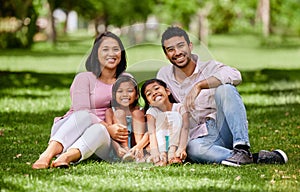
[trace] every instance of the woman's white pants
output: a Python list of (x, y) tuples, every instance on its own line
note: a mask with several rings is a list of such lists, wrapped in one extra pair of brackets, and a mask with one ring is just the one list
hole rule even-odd
[(63, 148), (62, 153), (70, 149), (78, 149), (81, 153), (81, 158), (79, 161), (86, 159), (95, 153), (99, 157), (104, 160), (108, 160), (110, 148), (111, 148), (111, 141), (110, 136), (105, 126), (99, 123), (93, 124), (91, 120), (90, 113), (86, 111), (78, 111), (73, 113), (69, 116), (54, 123), (52, 127), (50, 141), (56, 141), (62, 144)]

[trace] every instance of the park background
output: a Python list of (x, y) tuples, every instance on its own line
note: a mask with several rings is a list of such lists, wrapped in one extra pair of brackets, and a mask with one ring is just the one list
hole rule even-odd
[[(98, 0), (63, 0), (0, 0), (0, 173), (1, 177), (0, 184), (1, 191), (159, 191), (299, 191), (300, 185), (300, 134), (300, 0), (251, 0), (247, 1), (225, 0), (116, 0), (112, 1)], [(240, 168), (235, 168), (216, 165), (207, 165), (189, 164), (178, 167), (154, 167), (148, 164), (122, 163), (113, 164), (91, 159), (68, 169), (31, 170), (31, 165), (47, 145), (53, 118), (64, 114), (70, 107), (69, 88), (76, 73), (84, 70), (84, 61), (91, 48), (95, 35), (105, 30), (112, 31), (120, 36), (126, 47), (128, 62), (128, 71), (134, 74), (139, 82), (154, 76), (158, 68), (168, 64), (160, 45), (160, 35), (169, 25), (179, 25), (188, 31), (194, 44), (194, 50), (203, 60), (215, 59), (240, 70), (243, 77), (243, 82), (238, 89), (245, 103), (248, 115), (250, 140), (253, 153), (262, 149), (273, 150), (279, 148), (284, 150), (290, 159), (286, 165), (247, 165)]]

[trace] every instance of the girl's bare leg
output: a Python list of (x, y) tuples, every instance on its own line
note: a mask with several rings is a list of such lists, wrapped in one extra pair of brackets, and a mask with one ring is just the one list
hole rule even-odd
[(172, 145), (172, 146), (169, 147), (168, 154), (168, 160), (169, 160), (175, 157), (175, 152), (177, 147)]
[(142, 140), (144, 133), (145, 135), (146, 130), (146, 126), (144, 112), (140, 110), (134, 110), (132, 113), (132, 126), (134, 134), (134, 139), (135, 137), (136, 144), (140, 142)]
[[(126, 115), (124, 110), (118, 109), (114, 112), (115, 120), (114, 118), (115, 122), (116, 122), (123, 125), (127, 127)], [(128, 151), (129, 150), (128, 145), (128, 139), (126, 142), (120, 143), (121, 146)]]
[(54, 156), (61, 153), (63, 149), (63, 148), (62, 144), (56, 141), (50, 141), (48, 146), (46, 150), (41, 154), (39, 158), (32, 166), (33, 169), (45, 169), (49, 168), (50, 162)]

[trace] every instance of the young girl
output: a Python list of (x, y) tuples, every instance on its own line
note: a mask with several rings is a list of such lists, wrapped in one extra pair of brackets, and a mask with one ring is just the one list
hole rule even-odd
[[(142, 96), (145, 101), (145, 106), (147, 121), (148, 131), (149, 129), (151, 154), (153, 162), (158, 166), (164, 166), (168, 164), (181, 164), (186, 157), (186, 148), (188, 137), (188, 126), (189, 128), (188, 114), (185, 110), (183, 104), (177, 103), (164, 82), (158, 79), (151, 79), (146, 81), (143, 85), (141, 89)], [(151, 106), (149, 109), (149, 105)]]
[(123, 142), (118, 142), (112, 139), (112, 143), (118, 157), (119, 157), (126, 161), (132, 160), (136, 157), (138, 161), (143, 159), (143, 148), (149, 143), (148, 134), (145, 134), (145, 120), (144, 111), (138, 104), (139, 95), (139, 91), (137, 83), (134, 78), (127, 75), (119, 77), (115, 83), (112, 88), (112, 96), (111, 107), (106, 112), (106, 122), (109, 124), (114, 124), (116, 123), (124, 127), (123, 128), (128, 130), (128, 135), (123, 135), (124, 139)]

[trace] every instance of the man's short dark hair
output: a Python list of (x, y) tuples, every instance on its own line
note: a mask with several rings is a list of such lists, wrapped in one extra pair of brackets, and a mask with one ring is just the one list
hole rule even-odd
[(175, 26), (171, 26), (166, 29), (162, 35), (161, 42), (162, 47), (164, 52), (166, 53), (166, 51), (164, 45), (164, 41), (170, 39), (170, 38), (178, 36), (181, 37), (183, 36), (187, 43), (188, 44), (190, 44), (190, 40), (188, 35), (182, 28)]

